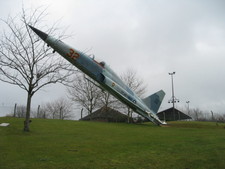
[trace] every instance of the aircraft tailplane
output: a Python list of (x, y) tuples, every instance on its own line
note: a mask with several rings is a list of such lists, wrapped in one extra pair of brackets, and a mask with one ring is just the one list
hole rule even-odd
[(142, 99), (145, 104), (155, 113), (157, 113), (164, 97), (165, 96), (165, 92), (162, 90), (159, 91), (149, 96), (144, 99)]

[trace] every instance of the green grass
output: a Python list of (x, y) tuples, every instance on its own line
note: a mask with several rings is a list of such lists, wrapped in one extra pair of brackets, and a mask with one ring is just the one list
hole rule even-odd
[(179, 169), (225, 169), (225, 124), (220, 124), (205, 122), (179, 122), (171, 123), (166, 127), (159, 127), (155, 126), (150, 123), (137, 125), (135, 124), (110, 123), (92, 122), (84, 122), (40, 119), (33, 119), (31, 125), (31, 132), (27, 133), (22, 131), (23, 119), (5, 117), (0, 119), (0, 123), (5, 122), (10, 122), (10, 127), (0, 127), (0, 169), (71, 169), (81, 168), (85, 169), (92, 168), (100, 169), (104, 168), (123, 169)]

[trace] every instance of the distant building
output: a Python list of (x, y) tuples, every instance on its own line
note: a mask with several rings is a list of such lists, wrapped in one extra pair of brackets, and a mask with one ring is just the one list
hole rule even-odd
[(179, 110), (175, 108), (174, 107), (174, 111), (173, 112), (173, 107), (170, 108), (157, 113), (157, 115), (161, 121), (175, 121), (182, 120), (186, 120), (193, 119), (188, 115), (187, 115)]
[[(90, 121), (94, 121), (111, 122), (127, 122), (128, 120), (128, 116), (119, 112), (119, 111), (113, 109), (108, 107), (103, 107), (99, 109), (91, 114), (86, 116), (79, 120)], [(130, 121), (132, 121), (131, 119)]]

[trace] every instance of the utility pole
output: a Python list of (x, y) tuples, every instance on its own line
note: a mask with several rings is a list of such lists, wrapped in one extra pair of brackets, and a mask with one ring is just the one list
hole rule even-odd
[(168, 102), (168, 103), (172, 103), (173, 105), (173, 112), (174, 120), (176, 120), (175, 117), (175, 103), (180, 101), (175, 97), (174, 92), (174, 88), (173, 75), (175, 75), (175, 72), (169, 73), (170, 77), (171, 75), (172, 89), (172, 97)]
[(189, 105), (190, 101), (186, 101), (188, 110), (188, 114), (190, 117), (190, 112)]
[(211, 111), (212, 117), (212, 121), (216, 120), (214, 118), (214, 114), (212, 110)]
[(15, 103), (14, 109), (14, 113), (13, 117), (16, 117), (17, 109), (17, 103)]
[(40, 105), (38, 105), (37, 114), (37, 118), (42, 118), (40, 115)]
[(63, 107), (61, 105), (60, 110), (60, 119), (63, 119), (63, 115), (62, 112), (63, 114), (62, 109)]

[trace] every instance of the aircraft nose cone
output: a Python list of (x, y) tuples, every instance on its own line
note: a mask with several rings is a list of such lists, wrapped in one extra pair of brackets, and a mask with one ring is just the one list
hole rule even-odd
[(41, 39), (45, 41), (48, 35), (45, 33), (29, 25), (28, 25)]

